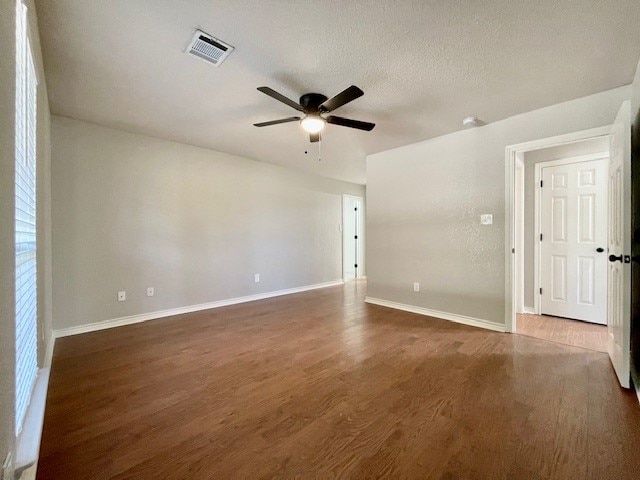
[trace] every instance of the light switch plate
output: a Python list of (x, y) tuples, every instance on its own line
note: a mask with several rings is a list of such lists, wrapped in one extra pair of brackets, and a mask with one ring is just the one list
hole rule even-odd
[(154, 287), (148, 287), (147, 290), (147, 296), (149, 297), (153, 297), (155, 293)]
[(117, 297), (119, 302), (127, 301), (126, 300), (126, 291), (119, 291), (118, 293), (118, 297)]
[(482, 225), (491, 225), (493, 222), (493, 215), (491, 214), (482, 214), (480, 217), (480, 221)]

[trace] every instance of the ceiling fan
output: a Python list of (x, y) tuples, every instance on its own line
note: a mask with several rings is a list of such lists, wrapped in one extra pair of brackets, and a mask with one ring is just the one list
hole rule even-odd
[(264, 86), (256, 88), (263, 93), (303, 113), (303, 117), (297, 116), (253, 124), (257, 127), (262, 127), (284, 123), (299, 121), (302, 128), (309, 133), (311, 142), (319, 142), (321, 133), (327, 123), (361, 130), (370, 131), (374, 128), (376, 124), (326, 114), (362, 96), (365, 92), (353, 85), (329, 99), (324, 95), (316, 93), (309, 93), (302, 95), (297, 103), (272, 89)]

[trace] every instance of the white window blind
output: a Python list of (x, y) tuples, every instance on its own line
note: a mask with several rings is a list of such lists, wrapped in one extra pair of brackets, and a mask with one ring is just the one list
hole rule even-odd
[(15, 159), (15, 235), (16, 263), (15, 281), (16, 337), (16, 433), (20, 432), (29, 402), (37, 374), (37, 281), (36, 258), (36, 132), (37, 82), (32, 54), (27, 33), (27, 8), (18, 0), (16, 6), (16, 124)]

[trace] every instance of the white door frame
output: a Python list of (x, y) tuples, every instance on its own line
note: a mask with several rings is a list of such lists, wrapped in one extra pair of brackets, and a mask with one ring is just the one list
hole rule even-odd
[(524, 227), (525, 223), (524, 219), (525, 193), (525, 174), (524, 153), (520, 153), (515, 156), (515, 169), (514, 173), (515, 177), (514, 188), (514, 237), (516, 269), (515, 285), (516, 303), (516, 313), (525, 313), (524, 300), (525, 295), (524, 290)]
[(540, 186), (540, 182), (542, 178), (542, 168), (578, 163), (596, 160), (608, 159), (609, 155), (608, 151), (558, 159), (535, 164), (534, 216), (534, 238), (536, 238), (534, 252), (534, 310), (536, 314), (541, 315), (541, 303), (540, 286), (542, 272), (541, 271), (541, 242), (538, 241), (541, 233), (541, 222), (542, 198)]
[(521, 251), (523, 245), (516, 245), (516, 219), (520, 220), (520, 216), (516, 217), (515, 198), (516, 185), (518, 168), (516, 162), (521, 161), (522, 155), (526, 152), (552, 147), (569, 144), (600, 137), (609, 137), (611, 133), (611, 126), (606, 126), (513, 145), (505, 147), (505, 327), (507, 332), (515, 333), (516, 329), (516, 301), (517, 297), (515, 293), (516, 285), (516, 265), (517, 261), (516, 250)]
[(345, 210), (345, 199), (348, 198), (360, 201), (360, 206), (358, 227), (359, 247), (356, 260), (358, 265), (356, 280), (367, 277), (361, 273), (364, 272), (365, 260), (364, 253), (364, 227), (365, 223), (364, 218), (365, 213), (364, 198), (356, 195), (346, 194), (342, 194), (341, 213), (341, 217), (342, 221), (341, 226), (342, 248), (342, 266), (341, 264), (343, 281), (345, 281), (344, 259), (345, 255), (345, 239), (344, 232), (345, 218), (344, 214)]

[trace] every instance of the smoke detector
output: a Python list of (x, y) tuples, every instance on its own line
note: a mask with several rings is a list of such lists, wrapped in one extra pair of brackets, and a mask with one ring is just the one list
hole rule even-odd
[(186, 50), (186, 53), (204, 60), (212, 64), (217, 67), (227, 58), (234, 48), (218, 39), (200, 30), (196, 30), (194, 36)]
[(480, 126), (483, 124), (482, 123), (477, 116), (469, 116), (465, 118), (464, 118), (462, 123), (464, 127), (475, 127)]

